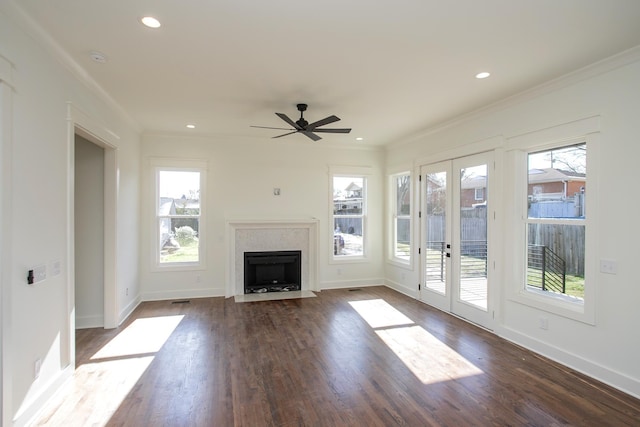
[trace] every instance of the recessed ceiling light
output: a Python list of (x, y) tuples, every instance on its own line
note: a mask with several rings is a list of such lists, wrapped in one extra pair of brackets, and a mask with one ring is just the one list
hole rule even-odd
[(150, 28), (159, 28), (161, 25), (159, 21), (155, 18), (150, 16), (145, 16), (140, 19), (140, 22), (144, 25)]
[(362, 141), (365, 139), (362, 137), (356, 137), (356, 140), (358, 141)]
[(190, 129), (195, 129), (196, 125), (195, 127), (195, 124), (187, 124), (186, 127)]
[(106, 57), (103, 53), (96, 51), (91, 51), (89, 54), (90, 58), (95, 62), (100, 63), (105, 63), (107, 62), (107, 58)]
[(490, 73), (488, 72), (481, 72), (475, 75), (477, 76), (474, 76), (478, 79), (482, 79), (486, 78), (490, 76)]

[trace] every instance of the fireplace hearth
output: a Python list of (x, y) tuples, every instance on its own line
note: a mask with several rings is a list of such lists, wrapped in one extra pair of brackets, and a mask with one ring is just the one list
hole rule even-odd
[(296, 291), (301, 289), (301, 251), (267, 251), (265, 252), (244, 252), (244, 294), (256, 293)]

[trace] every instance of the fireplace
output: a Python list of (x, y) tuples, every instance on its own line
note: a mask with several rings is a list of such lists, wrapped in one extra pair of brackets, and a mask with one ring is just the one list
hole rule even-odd
[(252, 252), (244, 252), (244, 294), (256, 293), (296, 291), (301, 289), (301, 251), (295, 250), (293, 251), (274, 251)]

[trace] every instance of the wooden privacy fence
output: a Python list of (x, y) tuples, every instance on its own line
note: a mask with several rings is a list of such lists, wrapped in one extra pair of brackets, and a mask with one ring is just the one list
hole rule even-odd
[(583, 277), (585, 269), (584, 261), (585, 259), (585, 227), (577, 225), (547, 224), (530, 224), (528, 232), (528, 240), (530, 244), (542, 245), (547, 247), (565, 261), (566, 273), (569, 274)]
[[(584, 277), (585, 235), (585, 227), (574, 225), (544, 224), (533, 224), (529, 227), (528, 243), (546, 246), (558, 256), (564, 260), (567, 274)], [(462, 242), (482, 242), (487, 240), (486, 229), (487, 222), (486, 217), (476, 216), (462, 216), (460, 226)], [(431, 216), (427, 217), (427, 224), (426, 237), (428, 241), (436, 244), (445, 241), (444, 230), (445, 216)], [(464, 243), (460, 254), (474, 256)]]

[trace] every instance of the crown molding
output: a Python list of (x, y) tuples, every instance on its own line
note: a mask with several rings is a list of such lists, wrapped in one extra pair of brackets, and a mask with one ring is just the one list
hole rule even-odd
[(5, 0), (6, 11), (15, 24), (24, 30), (35, 42), (41, 45), (49, 54), (69, 71), (76, 79), (113, 109), (135, 130), (139, 133), (142, 133), (142, 128), (110, 94), (92, 78), (88, 72), (74, 60), (70, 54), (38, 24), (29, 15), (15, 0)]
[(507, 108), (576, 84), (636, 62), (640, 61), (640, 45), (634, 47), (581, 68), (551, 80), (495, 102), (483, 107), (457, 116), (453, 118), (434, 125), (426, 129), (385, 146), (387, 150), (401, 147), (417, 141), (428, 136), (441, 132), (445, 130), (488, 115)]

